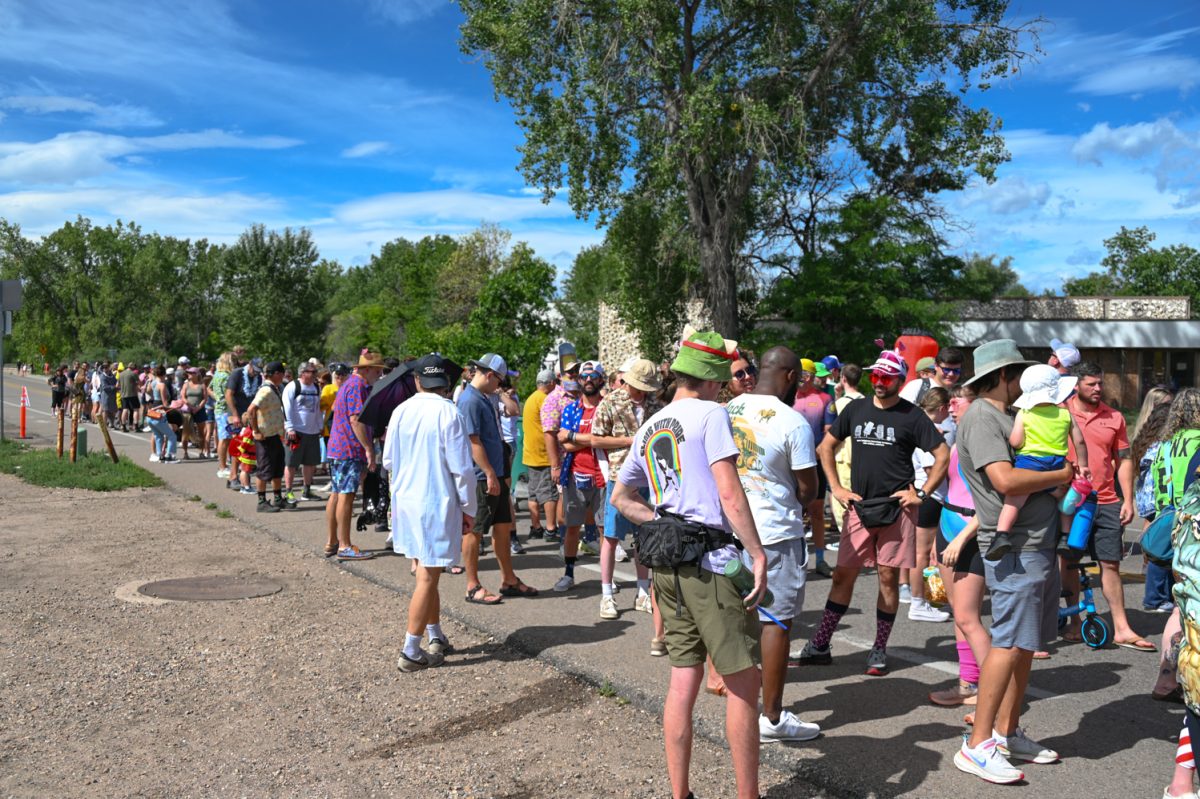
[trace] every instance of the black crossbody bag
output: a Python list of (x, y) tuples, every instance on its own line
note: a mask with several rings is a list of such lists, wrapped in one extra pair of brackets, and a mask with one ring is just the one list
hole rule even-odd
[(689, 521), (679, 515), (660, 510), (659, 517), (643, 524), (633, 532), (639, 562), (654, 570), (670, 570), (674, 573), (676, 596), (676, 617), (681, 617), (681, 594), (678, 571), (681, 565), (699, 565), (705, 553), (733, 544), (741, 547), (736, 538), (726, 531)]

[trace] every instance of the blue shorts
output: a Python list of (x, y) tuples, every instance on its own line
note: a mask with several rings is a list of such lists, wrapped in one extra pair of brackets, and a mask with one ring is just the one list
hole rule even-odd
[(353, 459), (345, 460), (330, 460), (331, 483), (330, 484), (332, 493), (341, 494), (356, 494), (367, 462)]
[(229, 417), (228, 413), (216, 414), (217, 434), (218, 441), (225, 440), (229, 440), (232, 436), (231, 432), (227, 429)]
[[(635, 525), (616, 510), (612, 503), (612, 495), (616, 485), (616, 481), (610, 481), (607, 486), (605, 497), (604, 528), (604, 537), (624, 541), (627, 535), (636, 529)], [(644, 499), (648, 499), (648, 489), (636, 489), (638, 494)]]
[(1017, 454), (1014, 460), (1013, 467), (1038, 472), (1047, 472), (1062, 469), (1065, 463), (1065, 456), (1042, 456)]

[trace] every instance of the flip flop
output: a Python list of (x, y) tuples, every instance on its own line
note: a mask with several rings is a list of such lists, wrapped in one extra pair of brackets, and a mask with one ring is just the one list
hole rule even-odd
[(1046, 651), (1040, 650), (1034, 652), (1033, 657), (1034, 660), (1047, 660), (1051, 658), (1051, 654)]
[(338, 549), (337, 545), (326, 545), (323, 551), (326, 558), (332, 557), (337, 554)]
[(1152, 643), (1142, 638), (1138, 638), (1131, 641), (1119, 642), (1121, 641), (1113, 641), (1116, 646), (1142, 652), (1157, 652), (1157, 647)]
[(1071, 643), (1082, 643), (1083, 641), (1082, 634), (1078, 632), (1073, 632), (1071, 633), (1064, 633), (1060, 636), (1062, 640)]
[(449, 574), (457, 576), (465, 573), (465, 568), (460, 565), (452, 565), (446, 570)]
[(481, 584), (472, 589), (468, 589), (464, 600), (469, 603), (485, 605), (498, 605), (504, 600), (499, 596), (488, 594), (487, 590)]
[(709, 694), (722, 697), (727, 696), (727, 690), (726, 686), (722, 685), (721, 687), (715, 689), (711, 687), (706, 686), (705, 691)]
[(538, 596), (539, 591), (521, 582), (515, 584), (501, 587), (499, 593), (505, 597), (534, 597)]

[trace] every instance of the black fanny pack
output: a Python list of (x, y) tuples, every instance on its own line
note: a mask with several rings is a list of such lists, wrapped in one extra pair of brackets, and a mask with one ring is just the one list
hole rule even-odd
[(900, 498), (892, 497), (881, 497), (879, 498), (858, 500), (853, 503), (853, 508), (863, 526), (870, 529), (890, 526), (899, 518), (901, 510)]
[(681, 616), (682, 598), (678, 581), (678, 568), (683, 565), (698, 565), (705, 553), (719, 549), (731, 544), (738, 545), (737, 540), (727, 531), (688, 521), (681, 516), (660, 510), (659, 517), (643, 524), (633, 531), (638, 561), (649, 568), (657, 570), (670, 570), (675, 573), (676, 589), (676, 617)]

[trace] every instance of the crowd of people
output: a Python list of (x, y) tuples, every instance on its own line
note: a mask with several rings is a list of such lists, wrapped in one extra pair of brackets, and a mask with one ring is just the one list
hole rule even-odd
[[(1053, 340), (1048, 363), (1032, 363), (1009, 339), (986, 342), (974, 351), (968, 380), (964, 353), (950, 346), (911, 365), (900, 348), (883, 348), (868, 366), (804, 357), (781, 345), (757, 355), (711, 331), (686, 333), (669, 364), (632, 357), (613, 370), (566, 347), (536, 377), (536, 390), (522, 401), (513, 385), (519, 374), (494, 352), (461, 366), (436, 353), (403, 362), (364, 350), (355, 363), (304, 362), (297, 371), (233, 350), (210, 364), (74, 364), (49, 378), (56, 410), (81, 396), (84, 417), (152, 434), (150, 460), (167, 464), (194, 457), (214, 459), (230, 489), (257, 496), (259, 512), (282, 512), (326, 492), (326, 556), (351, 561), (375, 556), (351, 541), (354, 498), (375, 481), (364, 500), (389, 512), (380, 523), (394, 552), (410, 558), (415, 581), (398, 669), (412, 673), (440, 664), (454, 650), (440, 623), (441, 575), (464, 574), (466, 602), (490, 606), (540, 593), (518, 576), (516, 558), (526, 550), (518, 532), (513, 476), (525, 471), (530, 538), (558, 544), (563, 570), (552, 591), (572, 591), (580, 556), (599, 555), (601, 623), (624, 613), (614, 563), (633, 557), (637, 580), (632, 610), (654, 616), (649, 655), (668, 657), (672, 673), (664, 712), (667, 764), (675, 799), (688, 796), (693, 704), (700, 689), (725, 697), (729, 743), (740, 797), (756, 797), (759, 744), (814, 739), (821, 729), (787, 709), (784, 694), (788, 666), (818, 667), (833, 662), (835, 635), (859, 577), (871, 569), (878, 584), (874, 639), (863, 668), (873, 678), (889, 674), (888, 643), (903, 604), (912, 623), (953, 623), (960, 679), (928, 697), (939, 706), (973, 708), (953, 760), (957, 768), (990, 782), (1011, 784), (1026, 777), (1015, 762), (1052, 763), (1060, 756), (1026, 735), (1020, 719), (1032, 662), (1056, 639), (1081, 640), (1078, 616), (1058, 628), (1062, 595), (1070, 605), (1079, 591), (1079, 560), (1090, 554), (1113, 622), (1113, 643), (1133, 651), (1158, 652), (1128, 621), (1119, 569), (1127, 524), (1171, 509), (1190, 487), (1200, 463), (1200, 390), (1151, 389), (1130, 437), (1123, 414), (1103, 403), (1104, 374), (1071, 344)], [(1145, 610), (1169, 614), (1155, 698), (1186, 702), (1189, 709), (1168, 797), (1193, 797), (1190, 732), (1200, 706), (1174, 665), (1191, 617), (1173, 603), (1171, 565), (1147, 562)], [(408, 388), (381, 425), (363, 420), (374, 384), (398, 368)], [(1095, 510), (1085, 547), (1067, 547), (1066, 534), (1076, 522), (1062, 497), (1068, 487), (1084, 484)], [(831, 579), (821, 615), (802, 646), (792, 651), (810, 574)], [(489, 538), (501, 577), (495, 592), (483, 584), (478, 568)], [(319, 469), (329, 476), (325, 492), (313, 481)], [(981, 612), (990, 597), (990, 629)]]

